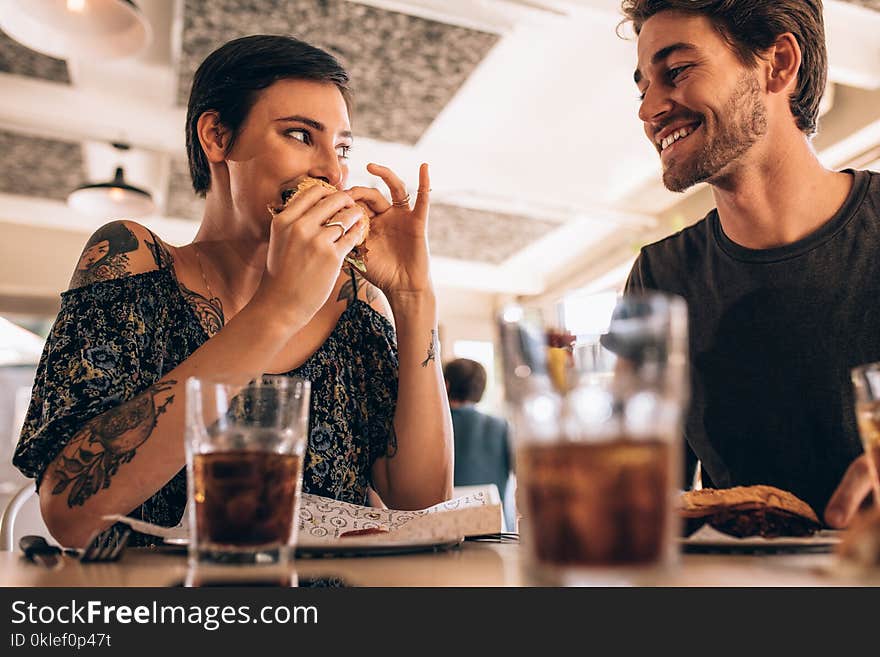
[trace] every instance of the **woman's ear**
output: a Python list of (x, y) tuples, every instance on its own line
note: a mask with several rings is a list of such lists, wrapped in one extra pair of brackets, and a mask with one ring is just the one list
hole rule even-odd
[(229, 141), (229, 133), (219, 120), (219, 115), (214, 111), (202, 113), (197, 122), (197, 133), (203, 151), (208, 161), (214, 163), (222, 162), (225, 158)]
[(769, 64), (769, 76), (767, 82), (768, 91), (772, 93), (791, 92), (796, 85), (802, 59), (801, 50), (797, 40), (792, 33), (785, 33), (778, 36), (776, 40), (767, 53), (767, 60)]

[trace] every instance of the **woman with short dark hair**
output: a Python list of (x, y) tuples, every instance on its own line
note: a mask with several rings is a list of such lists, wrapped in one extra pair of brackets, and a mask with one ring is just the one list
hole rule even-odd
[[(389, 187), (391, 203), (378, 190), (358, 187), (345, 190), (348, 151), (352, 144), (347, 73), (330, 54), (291, 37), (259, 35), (233, 40), (209, 55), (195, 74), (187, 115), (187, 149), (194, 190), (207, 198), (202, 222), (193, 243), (175, 248), (135, 222), (119, 221), (100, 229), (87, 245), (51, 333), (37, 373), (32, 399), (14, 462), (28, 476), (36, 478), (44, 518), (52, 534), (64, 545), (82, 545), (92, 533), (107, 526), (102, 516), (121, 513), (167, 526), (179, 523), (186, 501), (183, 401), (186, 378), (221, 376), (243, 384), (265, 372), (301, 376), (312, 381), (312, 402), (303, 491), (364, 504), (371, 486), (390, 507), (425, 508), (450, 496), (452, 475), (451, 427), (437, 348), (436, 303), (430, 276), (426, 234), (429, 182), (425, 164), (413, 208), (401, 179), (384, 166), (368, 165)], [(345, 261), (370, 226), (365, 274)], [(323, 182), (288, 197), (307, 177)], [(153, 539), (138, 535), (141, 545)]]

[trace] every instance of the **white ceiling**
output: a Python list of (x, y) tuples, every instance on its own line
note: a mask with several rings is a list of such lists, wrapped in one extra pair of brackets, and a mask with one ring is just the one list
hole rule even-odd
[[(542, 295), (573, 285), (615, 286), (638, 247), (702, 216), (712, 201), (704, 188), (685, 197), (667, 192), (660, 183), (656, 152), (642, 135), (632, 77), (636, 44), (616, 36), (619, 0), (357, 0), (361, 4), (497, 34), (501, 37), (413, 146), (357, 136), (351, 164), (353, 184), (376, 183), (363, 170), (367, 161), (382, 161), (406, 177), (413, 188), (419, 162), (431, 163), (435, 202), (486, 211), (491, 230), (504, 231), (504, 214), (535, 218), (553, 228), (497, 265), (478, 258), (436, 257), (435, 280), (442, 289), (510, 295)], [(184, 158), (184, 108), (175, 107), (182, 0), (136, 0), (153, 27), (154, 41), (138, 58), (113, 62), (68, 61), (71, 86), (0, 72), (0, 130), (81, 142), (87, 176), (96, 181), (109, 178), (119, 158), (107, 142), (124, 141), (134, 146), (123, 158), (129, 182), (151, 189), (163, 208), (173, 159)], [(825, 0), (834, 101), (815, 144), (829, 166), (880, 164), (880, 119), (880, 12), (845, 2)], [(0, 193), (0, 225), (39, 228), (40, 244), (0, 244), (0, 249), (15, 249), (17, 262), (28, 262), (21, 249), (44, 249), (54, 233), (70, 243), (70, 232), (89, 233), (106, 220), (78, 215), (57, 200)], [(66, 284), (77, 252), (54, 259), (59, 273), (45, 276), (37, 292), (27, 271), (0, 266), (0, 296), (20, 293), (56, 295)], [(153, 216), (143, 222), (172, 241), (185, 242), (195, 234), (196, 223), (184, 217)]]

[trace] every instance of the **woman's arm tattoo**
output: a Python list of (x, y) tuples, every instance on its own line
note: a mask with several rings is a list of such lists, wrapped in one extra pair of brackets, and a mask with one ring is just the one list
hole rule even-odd
[(182, 283), (178, 282), (179, 287), (183, 295), (187, 301), (193, 308), (204, 330), (209, 338), (219, 332), (225, 326), (225, 319), (221, 301), (217, 296), (209, 299), (200, 294), (189, 289)]
[(99, 281), (131, 276), (128, 253), (137, 250), (139, 243), (137, 238), (131, 230), (121, 222), (113, 222), (96, 231), (84, 248), (70, 283), (71, 288), (81, 287)]
[(363, 288), (368, 305), (378, 297), (378, 290), (371, 284), (358, 272), (353, 267), (349, 267), (349, 279), (341, 287), (336, 301), (347, 300), (348, 307), (356, 300), (359, 290)]
[(138, 448), (151, 436), (158, 418), (174, 400), (174, 394), (166, 394), (177, 382), (173, 380), (164, 380), (155, 384), (136, 397), (94, 418), (76, 433), (62, 452), (60, 465), (55, 468), (54, 473), (58, 480), (52, 491), (52, 495), (59, 495), (69, 488), (67, 502), (70, 508), (84, 504), (87, 499), (101, 490), (109, 487), (112, 476), (116, 474), (121, 464), (131, 462)]
[(431, 340), (428, 349), (426, 359), (420, 363), (422, 367), (427, 367), (430, 362), (436, 360), (436, 356), (439, 351), (438, 333), (436, 329), (431, 329)]
[[(221, 300), (217, 297), (208, 298), (191, 290), (178, 280), (178, 287), (186, 300), (193, 308), (198, 319), (206, 334), (210, 338), (221, 330), (226, 323)], [(145, 241), (158, 268), (173, 270), (173, 257), (167, 248), (157, 237), (154, 242)]]

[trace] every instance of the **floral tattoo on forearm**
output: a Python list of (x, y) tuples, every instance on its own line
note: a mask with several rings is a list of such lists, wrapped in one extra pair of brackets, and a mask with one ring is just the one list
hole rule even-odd
[(439, 347), (438, 334), (436, 329), (431, 329), (431, 339), (429, 344), (426, 358), (420, 363), (423, 368), (427, 367), (429, 363), (436, 360), (436, 357), (439, 352)]
[(175, 380), (164, 380), (155, 384), (136, 397), (98, 416), (86, 424), (71, 440), (62, 453), (60, 465), (53, 471), (58, 480), (52, 491), (52, 495), (59, 495), (69, 488), (67, 502), (70, 508), (83, 505), (87, 499), (101, 490), (109, 487), (111, 478), (116, 474), (121, 464), (130, 462), (136, 454), (136, 450), (150, 437), (157, 423), (158, 418), (174, 400), (174, 394), (165, 394), (177, 384)]

